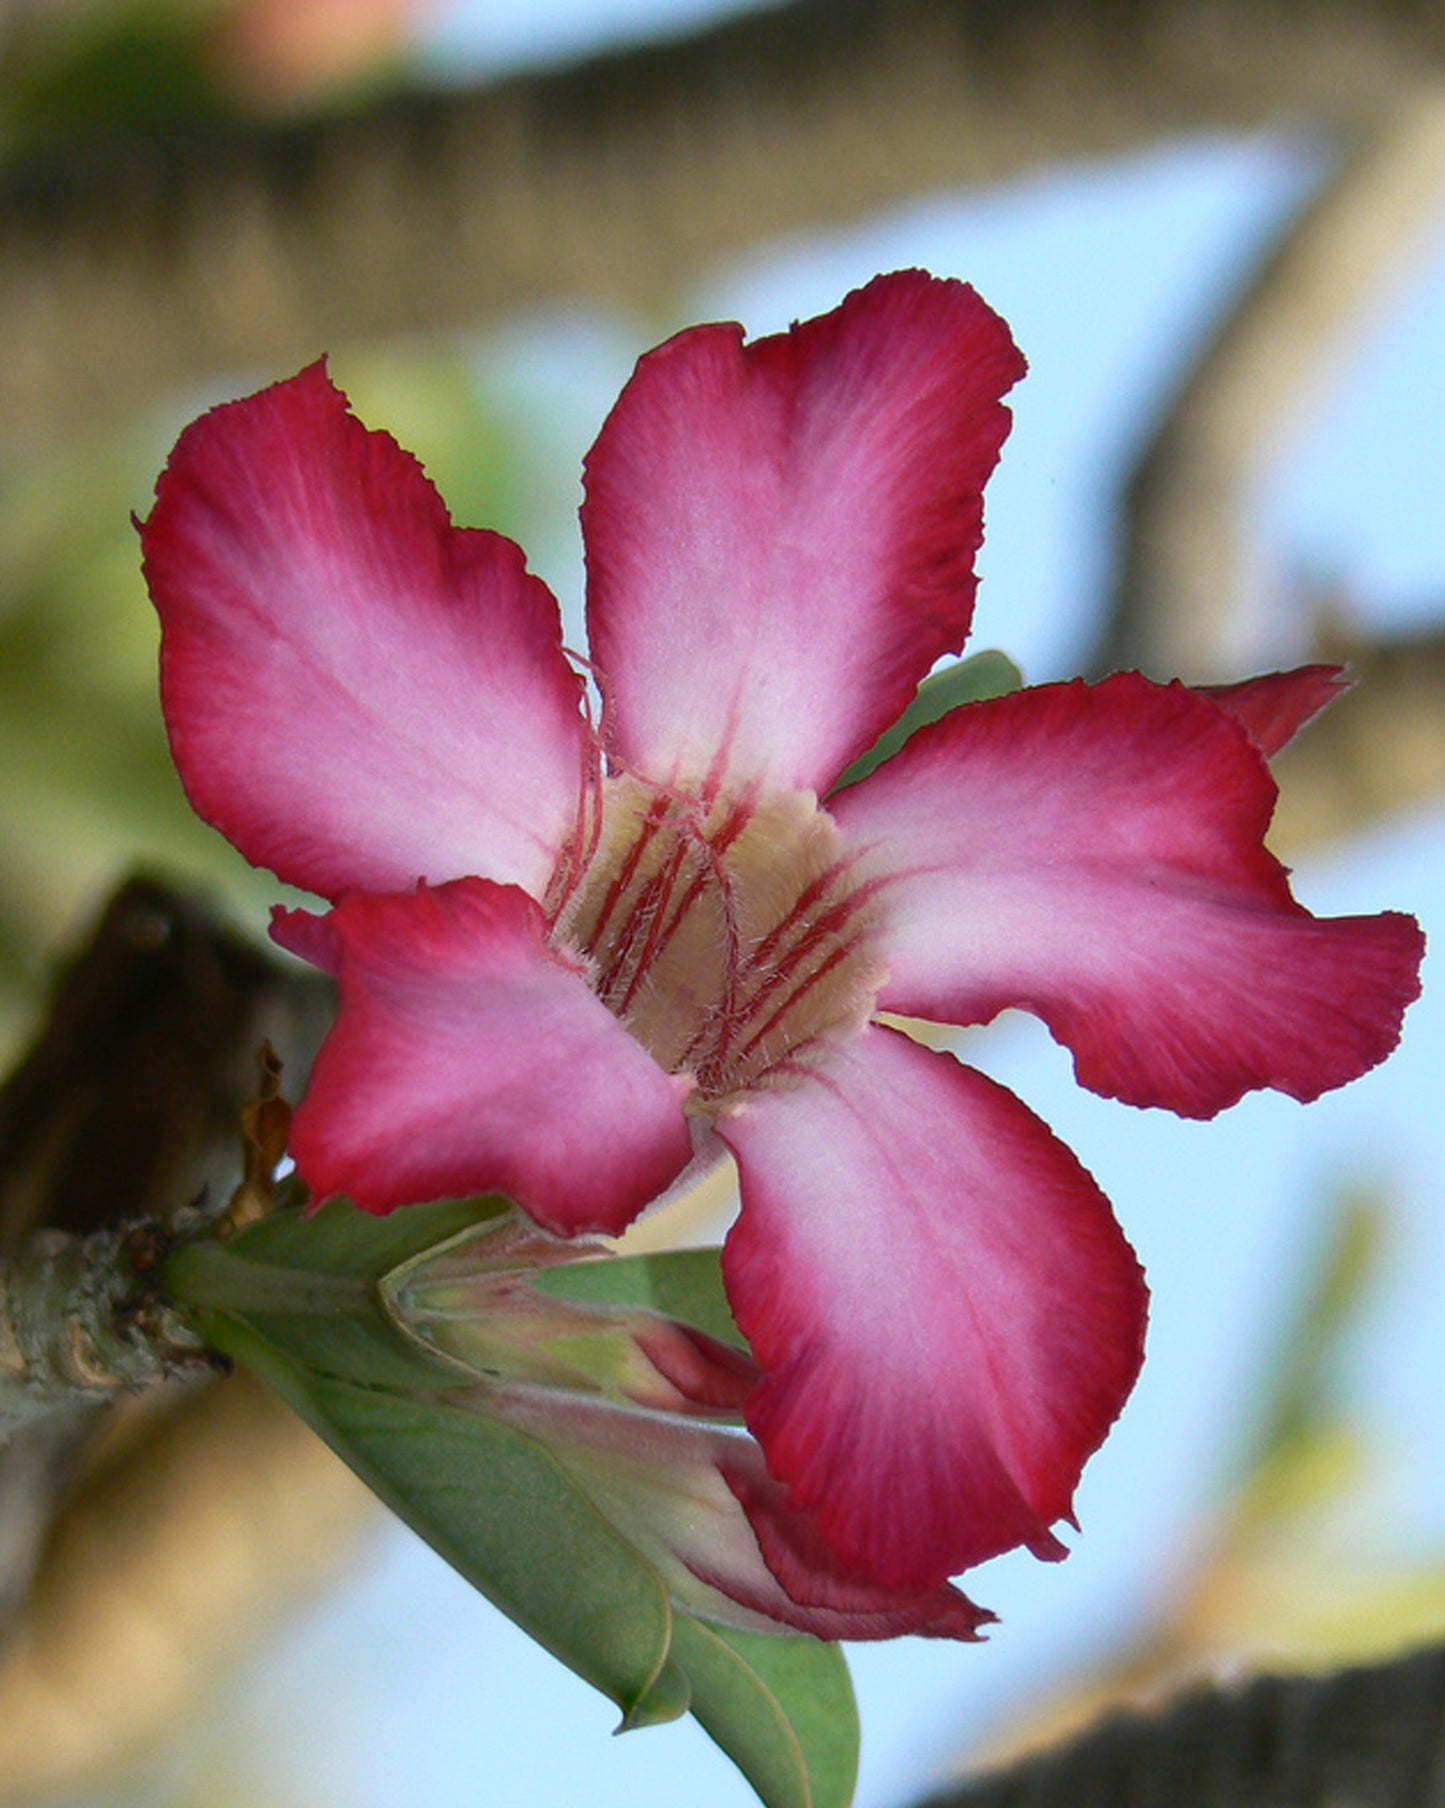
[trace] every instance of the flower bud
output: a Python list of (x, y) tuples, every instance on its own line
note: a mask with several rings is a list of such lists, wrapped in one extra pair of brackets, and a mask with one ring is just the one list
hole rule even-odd
[(456, 1367), (459, 1387), (447, 1398), (505, 1423), (540, 1444), (577, 1488), (659, 1574), (677, 1606), (701, 1618), (752, 1631), (809, 1633), (824, 1639), (871, 1639), (906, 1633), (972, 1639), (989, 1616), (950, 1585), (918, 1592), (892, 1590), (848, 1571), (824, 1543), (808, 1516), (791, 1509), (743, 1422), (743, 1407), (759, 1375), (749, 1356), (694, 1326), (646, 1307), (566, 1299), (536, 1288), (537, 1277), (563, 1263), (614, 1261), (603, 1246), (561, 1242), (510, 1213), (408, 1263), (385, 1283), (388, 1308), (401, 1330)]

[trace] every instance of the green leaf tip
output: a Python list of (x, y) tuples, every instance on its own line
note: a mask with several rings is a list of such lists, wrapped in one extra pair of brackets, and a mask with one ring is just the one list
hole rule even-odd
[(692, 1698), (691, 1682), (683, 1670), (670, 1656), (647, 1689), (626, 1712), (615, 1730), (616, 1734), (669, 1723), (679, 1718), (690, 1709)]
[(841, 1649), (810, 1638), (749, 1633), (701, 1622), (679, 1612), (674, 1618), (672, 1656), (685, 1667), (692, 1687), (691, 1711), (711, 1737), (735, 1762), (766, 1808), (848, 1808), (856, 1783), (860, 1728), (851, 1681)]
[(895, 755), (916, 732), (938, 721), (957, 708), (1002, 696), (1023, 687), (1022, 673), (1002, 651), (984, 649), (929, 676), (919, 686), (913, 700), (888, 730), (864, 753), (848, 767), (833, 786), (831, 795), (862, 780)]

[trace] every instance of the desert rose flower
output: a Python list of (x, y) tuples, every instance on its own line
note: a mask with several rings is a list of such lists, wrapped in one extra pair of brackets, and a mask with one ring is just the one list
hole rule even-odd
[(147, 574), (163, 626), (162, 697), (174, 754), (192, 803), (253, 862), (330, 901), (326, 915), (277, 911), (275, 939), (338, 978), (341, 1007), (294, 1122), (293, 1155), (318, 1199), (343, 1192), (372, 1212), (448, 1195), (501, 1191), (555, 1235), (619, 1231), (693, 1159), (725, 1147), (738, 1162), (743, 1210), (723, 1255), (730, 1302), (762, 1374), (745, 1407), (772, 1476), (849, 1574), (916, 1595), (1014, 1545), (1055, 1556), (1079, 1472), (1125, 1400), (1140, 1364), (1146, 1296), (1138, 1266), (1093, 1179), (1016, 1097), (880, 1020), (880, 1013), (975, 1025), (1012, 1006), (1034, 1011), (1073, 1052), (1080, 1082), (1108, 1096), (1203, 1118), (1266, 1085), (1308, 1100), (1382, 1060), (1418, 987), (1419, 928), (1400, 914), (1316, 921), (1262, 843), (1276, 793), (1265, 760), (1329, 697), (1334, 677), (1315, 668), (1209, 696), (1127, 675), (1034, 689), (954, 711), (855, 786), (833, 788), (969, 631), (985, 484), (1010, 422), (1001, 399), (1025, 368), (1003, 324), (967, 286), (908, 272), (877, 279), (827, 315), (750, 344), (729, 324), (685, 331), (640, 361), (587, 460), (584, 511), (595, 725), (552, 598), (508, 540), (455, 526), (414, 460), (356, 421), (321, 367), (207, 415), (182, 434), (142, 530)]

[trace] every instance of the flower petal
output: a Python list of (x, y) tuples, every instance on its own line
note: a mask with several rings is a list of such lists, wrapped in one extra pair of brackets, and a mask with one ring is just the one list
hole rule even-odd
[(892, 1590), (848, 1572), (802, 1516), (787, 1510), (780, 1487), (767, 1475), (757, 1446), (742, 1431), (662, 1413), (639, 1413), (609, 1402), (508, 1383), (488, 1390), (477, 1405), (537, 1438), (602, 1513), (658, 1571), (673, 1598), (687, 1611), (746, 1630), (804, 1632), (823, 1639), (885, 1639), (909, 1633), (972, 1640), (991, 1616), (954, 1589)]
[(1282, 750), (1309, 721), (1351, 688), (1352, 682), (1340, 666), (1317, 664), (1288, 671), (1265, 674), (1231, 685), (1195, 687), (1199, 695), (1205, 696), (1235, 718), (1267, 760)]
[(1184, 690), (1122, 673), (1093, 688), (1079, 683), (1038, 688), (963, 709), (919, 735), (874, 775), (829, 805), (846, 834), (872, 846), (872, 859), (896, 876), (884, 893), (882, 1008), (954, 1023), (985, 1022), (1009, 1005), (1034, 1011), (1073, 1053), (1079, 1082), (1105, 1095), (1203, 1118), (1257, 1087), (1274, 1087), (1304, 1101), (1359, 1076), (1395, 1047), (1405, 1006), (1416, 996), (1423, 939), (1413, 919), (1396, 914), (1317, 921), (1291, 898), (1284, 869), (1262, 846), (1276, 792), (1260, 754), (1227, 710)]
[(1004, 325), (967, 286), (911, 271), (876, 279), (829, 314), (745, 346), (737, 325), (704, 326), (681, 334), (641, 360), (588, 458), (583, 524), (588, 551), (591, 645), (607, 707), (608, 747), (624, 765), (657, 781), (749, 782), (820, 792), (901, 713), (937, 656), (964, 643), (976, 588), (972, 565), (982, 534), (982, 492), (1011, 420), (999, 399), (1025, 370)]
[[(570, 961), (546, 945), (543, 913), (520, 889), (466, 880), (405, 895), (346, 894), (327, 919), (341, 990), (341, 1012), (319, 1055), (292, 1130), (291, 1154), (319, 1201), (342, 1192), (367, 1211), (384, 1212), (404, 1203), (495, 1191), (512, 1198), (545, 1227), (559, 1234), (621, 1230), (690, 1160), (691, 1146), (681, 1103), (688, 1083), (664, 1073), (600, 1003)], [(277, 925), (283, 945), (294, 943), (294, 914)]]
[(906, 1635), (976, 1641), (982, 1626), (996, 1619), (949, 1583), (917, 1590), (886, 1588), (845, 1567), (803, 1514), (787, 1509), (783, 1488), (768, 1475), (754, 1445), (743, 1462), (734, 1456), (720, 1460), (721, 1471), (747, 1516), (770, 1578), (776, 1581), (788, 1604), (782, 1611), (771, 1591), (757, 1588), (755, 1578), (736, 1571), (725, 1575), (713, 1567), (712, 1553), (698, 1553), (693, 1571), (741, 1604), (822, 1639), (872, 1640)]
[(513, 544), (497, 535), (455, 528), (420, 466), (387, 435), (365, 430), (319, 364), (253, 397), (212, 410), (183, 434), (157, 487), (157, 504), (141, 529), (147, 578), (162, 622), (162, 699), (177, 765), (193, 806), (255, 863), (330, 899), (351, 886), (386, 891), (475, 873), (542, 892), (575, 818), (586, 750), (579, 681), (562, 656), (557, 605)]
[(793, 1507), (809, 1512), (842, 1562), (892, 1588), (929, 1589), (962, 1569), (1022, 1543), (1044, 1557), (1063, 1554), (1049, 1527), (1069, 1514), (1078, 1474), (1126, 1399), (1140, 1365), (1146, 1296), (1141, 1273), (1101, 1193), (1077, 1161), (1016, 1098), (982, 1076), (887, 1029), (872, 1025), (801, 1085), (760, 1090), (718, 1126), (739, 1160), (743, 1206), (722, 1258), (730, 1301), (764, 1375), (746, 1415)]

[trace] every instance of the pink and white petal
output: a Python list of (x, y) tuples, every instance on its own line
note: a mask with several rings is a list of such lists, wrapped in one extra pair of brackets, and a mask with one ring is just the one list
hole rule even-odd
[(902, 1014), (958, 1023), (985, 1022), (1010, 1005), (1033, 1011), (1074, 1054), (1079, 1082), (1105, 1095), (1203, 1118), (1257, 1087), (1273, 1087), (1305, 1101), (1361, 1075), (1395, 1047), (1404, 1010), (1417, 993), (1423, 939), (1413, 919), (1395, 913), (1317, 921), (1292, 899), (1285, 871), (1262, 844), (1276, 793), (1262, 756), (1227, 710), (1176, 685), (1161, 687), (1124, 673), (1099, 684), (1040, 687), (955, 712), (829, 806), (844, 831), (890, 879), (880, 890), (881, 957), (889, 969), (879, 1005)]
[(269, 933), (278, 946), (334, 978), (339, 976), (343, 954), (343, 944), (337, 929), (334, 911), (319, 913), (273, 905), (270, 914)]
[(587, 458), (583, 526), (588, 555), (590, 628), (611, 750), (623, 765), (659, 781), (748, 782), (821, 792), (900, 713), (937, 657), (964, 644), (976, 591), (972, 564), (982, 536), (982, 493), (1011, 420), (1000, 399), (1026, 368), (1004, 325), (967, 286), (911, 271), (878, 278), (828, 314), (745, 346), (735, 324), (688, 330), (642, 359)]
[(291, 1152), (318, 1201), (344, 1193), (363, 1209), (380, 1214), (405, 1203), (494, 1192), (510, 1197), (548, 1230), (565, 1237), (586, 1231), (618, 1232), (671, 1180), (692, 1154), (682, 1106), (689, 1082), (666, 1074), (595, 997), (578, 969), (546, 943), (542, 911), (518, 888), (466, 880), (402, 895), (346, 894), (328, 919), (339, 954), (340, 1009), (293, 1121)]
[(886, 1588), (847, 1568), (825, 1542), (808, 1516), (787, 1507), (783, 1488), (768, 1475), (753, 1446), (741, 1454), (720, 1458), (721, 1471), (745, 1512), (770, 1578), (782, 1592), (781, 1604), (768, 1588), (757, 1588), (755, 1575), (709, 1567), (709, 1553), (700, 1553), (693, 1561), (694, 1572), (736, 1601), (774, 1619), (823, 1639), (874, 1640), (909, 1635), (976, 1642), (982, 1627), (996, 1619), (949, 1583), (919, 1590)]
[(1353, 687), (1343, 667), (1319, 663), (1289, 671), (1264, 674), (1230, 685), (1195, 687), (1198, 694), (1206, 697), (1235, 717), (1258, 750), (1268, 759), (1280, 752), (1309, 721)]
[(843, 1564), (890, 1588), (927, 1590), (969, 1566), (1021, 1544), (1048, 1558), (1064, 1554), (1050, 1527), (1068, 1516), (1080, 1470), (1119, 1412), (1139, 1370), (1147, 1299), (1141, 1272), (1098, 1187), (1068, 1150), (1014, 1097), (984, 1077), (881, 1026), (870, 1026), (800, 1084), (758, 1090), (718, 1126), (739, 1160), (743, 1211), (722, 1256), (730, 1302), (764, 1375), (745, 1415), (793, 1508), (808, 1513)]
[(595, 1505), (660, 1573), (671, 1595), (686, 1611), (747, 1630), (804, 1632), (823, 1639), (883, 1639), (906, 1634), (971, 1639), (991, 1616), (953, 1589), (891, 1590), (847, 1571), (803, 1517), (786, 1509), (780, 1488), (766, 1473), (757, 1446), (739, 1430), (657, 1412), (643, 1413), (559, 1390), (506, 1384), (489, 1389), (482, 1406), (540, 1441)]
[(183, 433), (157, 486), (157, 502), (141, 530), (147, 578), (162, 623), (161, 694), (176, 763), (193, 806), (255, 863), (330, 899), (351, 887), (390, 891), (474, 873), (542, 892), (575, 820), (586, 749), (579, 680), (562, 655), (557, 605), (509, 540), (455, 527), (421, 467), (386, 434), (366, 431), (319, 364), (253, 397), (214, 409)]

